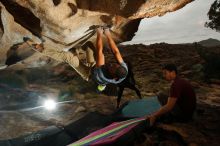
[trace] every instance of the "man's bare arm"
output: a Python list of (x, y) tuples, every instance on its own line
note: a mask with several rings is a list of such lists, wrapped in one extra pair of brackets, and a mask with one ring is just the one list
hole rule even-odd
[(103, 32), (102, 28), (98, 28), (97, 31), (97, 36), (96, 45), (97, 49), (96, 47), (97, 51), (96, 58), (96, 67), (99, 67), (105, 64), (104, 54), (103, 53), (103, 49), (102, 34)]
[(161, 107), (158, 111), (151, 115), (157, 117), (158, 117), (170, 111), (174, 108), (175, 104), (176, 104), (177, 98), (169, 97), (168, 100), (167, 104)]
[(122, 63), (123, 61), (123, 59), (117, 46), (111, 36), (110, 30), (109, 29), (105, 29), (104, 32), (106, 36), (111, 49), (112, 49), (112, 51), (115, 57), (118, 62), (118, 63)]

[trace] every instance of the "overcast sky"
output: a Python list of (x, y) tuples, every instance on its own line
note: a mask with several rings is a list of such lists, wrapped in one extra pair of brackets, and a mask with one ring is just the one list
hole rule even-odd
[(141, 43), (146, 44), (150, 44), (162, 42), (165, 42), (173, 44), (178, 43), (187, 43), (204, 40), (204, 39), (213, 38), (220, 40), (220, 33), (205, 27), (204, 28), (204, 23), (209, 20), (207, 14), (209, 10), (211, 5), (214, 1), (215, 0), (195, 0), (181, 9), (174, 12), (168, 13), (161, 17), (156, 17), (143, 19), (140, 24), (138, 31), (132, 41), (123, 43), (124, 44), (137, 44)]

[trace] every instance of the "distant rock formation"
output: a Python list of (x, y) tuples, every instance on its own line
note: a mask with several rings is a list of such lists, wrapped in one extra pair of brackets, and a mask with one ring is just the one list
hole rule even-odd
[(203, 40), (197, 43), (205, 47), (211, 47), (220, 46), (220, 41), (216, 39), (208, 38), (210, 39), (204, 40)]

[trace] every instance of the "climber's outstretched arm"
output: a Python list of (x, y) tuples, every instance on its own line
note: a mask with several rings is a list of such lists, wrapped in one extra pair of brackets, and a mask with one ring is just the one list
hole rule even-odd
[(122, 63), (123, 61), (123, 59), (117, 46), (114, 41), (112, 37), (109, 29), (105, 29), (104, 32), (105, 36), (106, 35), (108, 43), (109, 43), (110, 47), (111, 48), (113, 53), (115, 57), (118, 62), (118, 63)]
[(103, 51), (103, 44), (102, 39), (103, 29), (101, 28), (97, 28), (97, 33), (96, 48), (97, 46), (96, 50), (97, 48), (96, 53), (96, 67), (99, 67), (105, 64), (105, 61)]

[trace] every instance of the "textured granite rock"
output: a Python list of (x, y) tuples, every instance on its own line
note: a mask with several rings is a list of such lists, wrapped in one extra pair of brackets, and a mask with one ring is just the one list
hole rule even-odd
[[(12, 46), (23, 41), (22, 37), (27, 36), (33, 39), (37, 43), (42, 41), (39, 39), (44, 39), (45, 48), (50, 47), (59, 50), (68, 50), (73, 47), (80, 46), (89, 41), (93, 43), (96, 37), (94, 37), (94, 31), (96, 27), (106, 25), (111, 26), (114, 38), (117, 42), (121, 42), (129, 40), (133, 37), (138, 28), (140, 20), (143, 18), (157, 16), (161, 16), (168, 12), (175, 11), (194, 0), (135, 0), (137, 1), (131, 0), (9, 0), (0, 0), (0, 11), (1, 15), (0, 20), (0, 42), (1, 46), (0, 51), (0, 66), (4, 65), (7, 58), (7, 53)], [(35, 62), (33, 66), (41, 65), (39, 62), (39, 54), (34, 53), (29, 55), (33, 58), (22, 63), (23, 67), (30, 66), (30, 62)], [(31, 50), (23, 49), (20, 54), (21, 60), (25, 60), (22, 53)]]

